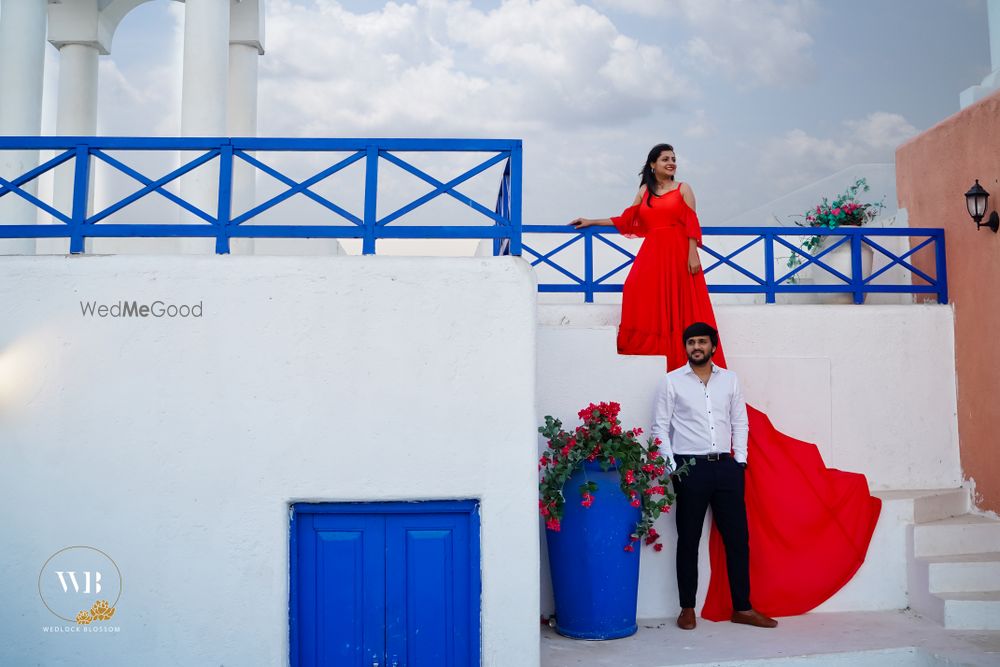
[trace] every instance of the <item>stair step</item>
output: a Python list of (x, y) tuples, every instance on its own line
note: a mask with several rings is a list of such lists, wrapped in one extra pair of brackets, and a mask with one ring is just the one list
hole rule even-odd
[(967, 513), (970, 508), (969, 491), (963, 488), (951, 489), (895, 490), (876, 491), (872, 494), (886, 501), (910, 501), (912, 505), (912, 522), (917, 523), (924, 523), (961, 515)]
[(968, 554), (1000, 552), (1000, 521), (979, 515), (964, 514), (964, 515), (914, 525), (914, 555), (919, 558), (942, 556), (953, 554)]
[(920, 559), (928, 569), (928, 578), (930, 593), (971, 592), (986, 590), (1000, 590), (1000, 551), (970, 554), (957, 554), (924, 558)]
[(951, 629), (967, 629), (1000, 630), (1000, 590), (972, 592), (935, 594), (944, 601), (944, 627)]
[(966, 514), (970, 509), (969, 492), (963, 488), (942, 491), (935, 490), (919, 496), (914, 499), (914, 523), (926, 523)]

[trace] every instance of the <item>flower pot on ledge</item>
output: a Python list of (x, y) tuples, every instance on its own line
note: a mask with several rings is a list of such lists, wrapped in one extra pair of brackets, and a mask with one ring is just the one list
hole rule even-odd
[[(852, 256), (850, 239), (818, 260), (849, 278), (852, 277)], [(825, 285), (844, 285), (843, 280), (824, 268), (816, 264), (812, 264), (801, 272), (807, 274), (802, 284)], [(810, 295), (815, 298), (809, 300), (813, 303), (836, 304), (854, 304), (854, 292), (832, 292)], [(861, 243), (861, 279), (866, 279), (871, 275), (873, 262), (873, 249), (866, 244)], [(812, 253), (816, 255), (821, 253), (830, 245), (838, 241), (841, 237), (825, 236), (821, 241), (820, 246)]]
[[(632, 506), (620, 487), (620, 478), (617, 469), (602, 470), (600, 464), (587, 462), (569, 478), (565, 486), (567, 501), (559, 532), (546, 530), (550, 566), (556, 612), (556, 631), (567, 637), (592, 640), (606, 640), (630, 636), (637, 631), (636, 612), (639, 572), (639, 542), (631, 552), (625, 550), (628, 535), (633, 532), (640, 517), (640, 510)], [(599, 489), (593, 493), (593, 501), (590, 507), (583, 507), (579, 501), (569, 499), (577, 497), (576, 490), (588, 480), (597, 482)]]

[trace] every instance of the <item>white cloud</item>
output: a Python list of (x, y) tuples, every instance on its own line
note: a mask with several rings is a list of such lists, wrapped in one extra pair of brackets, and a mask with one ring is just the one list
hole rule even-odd
[(567, 0), (510, 0), (489, 11), (477, 10), (466, 0), (420, 0), (415, 4), (388, 4), (370, 13), (352, 13), (333, 0), (316, 0), (305, 6), (285, 0), (276, 0), (268, 6), (268, 54), (261, 62), (261, 119), (263, 132), (274, 134), (348, 134), (386, 132), (392, 134), (506, 134), (627, 121), (677, 106), (690, 96), (690, 85), (672, 69), (660, 47), (643, 44), (620, 33), (611, 21), (595, 9)]
[(693, 33), (683, 44), (683, 51), (692, 64), (707, 72), (720, 72), (745, 87), (759, 85), (782, 86), (807, 80), (816, 69), (809, 52), (813, 40), (805, 27), (815, 12), (815, 0), (674, 0), (670, 2), (638, 2), (631, 0), (598, 0), (598, 6), (654, 19), (683, 20)]
[(766, 180), (770, 189), (776, 192), (788, 191), (855, 164), (893, 162), (896, 146), (917, 133), (917, 129), (901, 115), (887, 112), (874, 112), (862, 119), (844, 121), (837, 136), (827, 137), (813, 136), (800, 129), (791, 130), (780, 137), (766, 142), (760, 156), (760, 173)]
[(894, 154), (896, 147), (916, 134), (918, 130), (902, 116), (898, 114), (883, 112), (875, 112), (860, 120), (847, 120), (845, 125), (854, 137), (857, 145), (864, 146), (866, 150), (888, 156), (890, 160)]

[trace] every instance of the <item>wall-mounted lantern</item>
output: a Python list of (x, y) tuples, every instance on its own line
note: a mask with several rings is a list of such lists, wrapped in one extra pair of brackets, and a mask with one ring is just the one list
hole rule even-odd
[(977, 178), (974, 185), (965, 195), (967, 208), (970, 215), (976, 224), (978, 229), (984, 226), (989, 227), (995, 234), (1000, 228), (1000, 215), (994, 210), (985, 224), (981, 222), (988, 208), (989, 194), (979, 183)]

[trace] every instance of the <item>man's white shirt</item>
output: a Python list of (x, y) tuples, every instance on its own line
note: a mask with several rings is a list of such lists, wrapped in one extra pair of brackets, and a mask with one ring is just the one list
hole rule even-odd
[(736, 462), (745, 463), (747, 459), (748, 419), (744, 397), (737, 375), (732, 371), (713, 365), (708, 384), (702, 382), (688, 363), (687, 364), (663, 376), (656, 392), (653, 423), (651, 431), (652, 436), (661, 440), (664, 457), (673, 464), (673, 454), (692, 455), (705, 455), (713, 453), (729, 453), (731, 448)]

